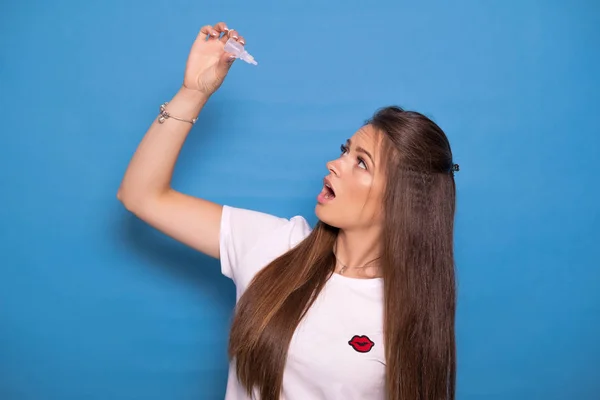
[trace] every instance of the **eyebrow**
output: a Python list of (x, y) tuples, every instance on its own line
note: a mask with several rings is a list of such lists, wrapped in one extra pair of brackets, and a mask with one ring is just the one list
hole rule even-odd
[[(358, 152), (366, 154), (370, 159), (374, 167), (376, 165), (372, 156), (368, 151), (363, 148), (359, 146), (358, 146), (354, 149)], [(351, 147), (351, 139), (347, 139), (346, 144), (347, 142), (348, 147)]]

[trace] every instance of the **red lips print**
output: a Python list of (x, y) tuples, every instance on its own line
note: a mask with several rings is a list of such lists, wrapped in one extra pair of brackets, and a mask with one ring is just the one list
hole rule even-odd
[(364, 335), (358, 336), (360, 335), (354, 335), (352, 339), (347, 343), (356, 351), (362, 353), (366, 353), (370, 351), (375, 344), (368, 336)]

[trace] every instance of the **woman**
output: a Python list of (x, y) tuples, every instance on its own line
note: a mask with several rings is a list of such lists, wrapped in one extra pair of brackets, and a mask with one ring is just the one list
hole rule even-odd
[(230, 368), (226, 399), (250, 399), (252, 394), (261, 400), (368, 399), (438, 400), (455, 398), (455, 285), (453, 251), (453, 224), (455, 204), (454, 170), (450, 146), (442, 130), (423, 115), (393, 107), (381, 109), (341, 147), (341, 157), (327, 164), (328, 172), (315, 209), (319, 221), (313, 230), (302, 216), (285, 219), (259, 212), (215, 204), (174, 191), (170, 186), (174, 166), (189, 130), (206, 101), (220, 87), (234, 59), (222, 49), (228, 37), (245, 44), (245, 39), (221, 23), (202, 28), (190, 51), (182, 87), (147, 132), (128, 166), (117, 196), (129, 211), (164, 233), (208, 255), (220, 259), (222, 272), (233, 280), (237, 289), (237, 304), (230, 337)]

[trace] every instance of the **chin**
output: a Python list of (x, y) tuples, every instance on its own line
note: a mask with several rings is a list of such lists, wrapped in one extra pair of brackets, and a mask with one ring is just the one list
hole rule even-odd
[(327, 209), (326, 205), (318, 203), (315, 207), (315, 214), (319, 220), (320, 221), (326, 224), (335, 228), (340, 228), (340, 225), (332, 216), (331, 210), (327, 210)]

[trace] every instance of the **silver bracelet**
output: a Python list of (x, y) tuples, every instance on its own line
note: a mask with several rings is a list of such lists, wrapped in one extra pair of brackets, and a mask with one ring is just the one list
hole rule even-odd
[(181, 121), (190, 123), (191, 125), (195, 124), (198, 118), (197, 117), (191, 120), (188, 120), (180, 118), (170, 115), (170, 113), (166, 111), (166, 106), (168, 103), (167, 101), (160, 106), (160, 114), (158, 118), (158, 122), (162, 124), (166, 119), (171, 118)]

